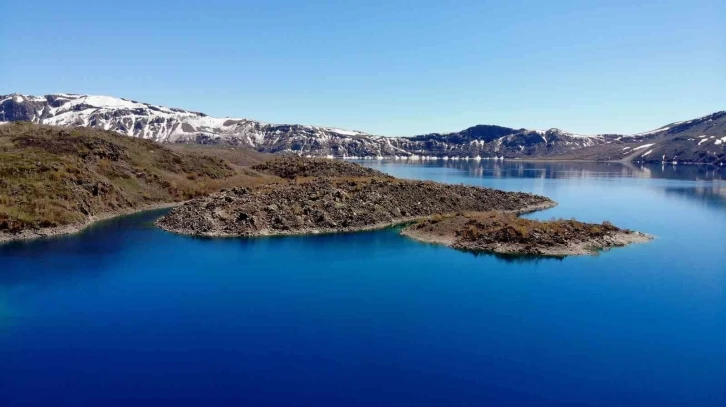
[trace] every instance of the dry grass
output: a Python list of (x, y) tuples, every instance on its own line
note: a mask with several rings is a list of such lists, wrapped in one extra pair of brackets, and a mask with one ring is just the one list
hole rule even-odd
[(237, 164), (244, 161), (244, 152), (238, 152), (234, 163), (214, 155), (214, 150), (198, 150), (191, 148), (168, 148), (152, 141), (133, 138), (87, 128), (68, 129), (24, 123), (12, 123), (0, 127), (0, 231), (15, 233), (27, 228), (60, 226), (82, 222), (92, 215), (160, 203), (181, 201), (208, 194), (223, 188), (238, 186), (251, 186), (276, 180), (277, 178), (259, 174)]
[(254, 165), (259, 164), (271, 158), (270, 154), (261, 153), (249, 148), (242, 146), (214, 145), (186, 144), (173, 144), (166, 146), (173, 151), (182, 154), (191, 154), (203, 156), (210, 156), (219, 158), (224, 160), (230, 164), (242, 167), (250, 167)]

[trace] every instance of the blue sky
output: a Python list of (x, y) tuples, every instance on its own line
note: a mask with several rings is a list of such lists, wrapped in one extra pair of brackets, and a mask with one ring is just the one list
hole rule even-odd
[(34, 94), (61, 92), (113, 95), (146, 102), (201, 111), (216, 116), (238, 116), (271, 122), (328, 125), (386, 135), (408, 135), (459, 130), (479, 123), (534, 128), (557, 127), (580, 133), (636, 132), (726, 109), (726, 2), (722, 0), (664, 1), (413, 1), (207, 1), (191, 3), (172, 1), (0, 1), (0, 94), (16, 92)]

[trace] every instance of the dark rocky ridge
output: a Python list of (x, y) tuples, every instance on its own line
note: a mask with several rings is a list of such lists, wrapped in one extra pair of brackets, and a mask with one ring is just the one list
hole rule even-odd
[(358, 165), (353, 165), (349, 163), (327, 159), (313, 158), (305, 158), (297, 156), (286, 156), (272, 159), (252, 167), (254, 170), (287, 179), (292, 179), (300, 177), (389, 177), (388, 175), (376, 170)]
[(235, 188), (191, 201), (173, 210), (158, 221), (157, 225), (168, 231), (199, 236), (217, 236), (221, 237), (345, 232), (378, 228), (417, 219), (434, 214), (462, 211), (497, 211), (525, 212), (553, 207), (556, 203), (544, 197), (524, 193), (508, 192), (491, 189), (417, 181), (401, 180), (388, 177), (367, 179), (316, 178), (307, 182), (265, 185), (253, 188)]
[(496, 212), (484, 213), (461, 213), (453, 216), (433, 217), (408, 226), (401, 234), (423, 241), (444, 244), (460, 250), (479, 252), (490, 252), (502, 254), (509, 254), (563, 257), (569, 255), (593, 254), (602, 249), (649, 241), (652, 237), (641, 233), (619, 228), (607, 222), (600, 224), (585, 223), (573, 220), (562, 220), (542, 221), (520, 218), (512, 214)]

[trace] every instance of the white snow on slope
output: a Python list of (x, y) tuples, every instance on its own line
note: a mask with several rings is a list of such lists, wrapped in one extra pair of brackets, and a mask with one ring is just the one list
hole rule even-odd
[(652, 144), (647, 144), (636, 147), (632, 149), (634, 151), (650, 147), (654, 145), (654, 143), (650, 143)]
[(557, 128), (552, 128), (548, 130), (530, 129), (524, 129), (527, 131), (536, 133), (541, 136), (546, 143), (548, 140), (545, 136), (549, 133), (555, 133), (559, 135), (575, 138), (591, 139), (594, 138), (602, 138), (602, 135), (589, 135), (577, 134), (564, 131)]
[(566, 136), (577, 138), (588, 138), (586, 139), (595, 138), (601, 138), (604, 136), (600, 135), (586, 135), (569, 133), (565, 133)]
[[(356, 131), (352, 131), (336, 128), (322, 127), (323, 130), (336, 133), (339, 134), (353, 136), (358, 135), (365, 134), (367, 134), (362, 132)], [(311, 128), (313, 127), (311, 126), (307, 126)]]
[(96, 107), (117, 109), (120, 108), (126, 108), (130, 109), (147, 107), (141, 103), (137, 103), (124, 99), (107, 96), (83, 96), (72, 100), (69, 104), (69, 107), (73, 107), (78, 105), (85, 104)]
[[(28, 119), (38, 123), (65, 126), (85, 126), (117, 132), (121, 134), (164, 142), (230, 143), (236, 145), (246, 145), (262, 151), (288, 151), (302, 154), (352, 156), (416, 156), (424, 160), (432, 153), (439, 157), (447, 156), (473, 159), (477, 154), (485, 159), (493, 154), (524, 154), (535, 149), (526, 148), (533, 144), (544, 142), (562, 151), (572, 151), (579, 148), (614, 143), (623, 139), (633, 143), (632, 136), (584, 135), (570, 133), (556, 129), (525, 131), (517, 130), (513, 133), (488, 142), (481, 140), (451, 141), (444, 138), (418, 139), (395, 137), (372, 136), (363, 132), (330, 127), (302, 125), (277, 125), (241, 118), (221, 118), (208, 116), (197, 112), (147, 104), (117, 97), (70, 94), (58, 94), (43, 96), (35, 96), (13, 94), (0, 97), (0, 103), (11, 102), (21, 99), (28, 109), (23, 113)], [(654, 144), (646, 144), (636, 148), (624, 147), (623, 151), (635, 151), (648, 148)], [(670, 127), (664, 127), (641, 135), (664, 131)], [(542, 139), (528, 140), (534, 134), (538, 134)], [(702, 142), (707, 142), (708, 138), (701, 135)], [(714, 144), (723, 144), (726, 140), (722, 139)]]
[[(666, 131), (670, 129), (670, 126), (667, 126), (645, 132), (633, 134), (629, 137), (636, 137), (645, 136), (657, 133)], [(675, 123), (673, 124), (677, 124), (679, 123)]]
[[(257, 146), (269, 140), (270, 136), (279, 133), (278, 137), (290, 137), (289, 132), (328, 141), (331, 137), (342, 138), (368, 134), (358, 131), (351, 131), (335, 128), (292, 125), (278, 125), (249, 120), (244, 118), (214, 117), (191, 111), (141, 103), (126, 99), (108, 96), (64, 94), (47, 95), (54, 98), (59, 105), (52, 108), (46, 96), (38, 97), (17, 95), (3, 98), (3, 102), (13, 96), (19, 104), (26, 99), (38, 104), (37, 113), (33, 118), (36, 123), (64, 126), (89, 126), (114, 131), (131, 136), (153, 139), (162, 142), (171, 142), (184, 141), (201, 135), (220, 140), (235, 140), (244, 142), (251, 146)], [(270, 130), (279, 126), (289, 126), (291, 129)]]

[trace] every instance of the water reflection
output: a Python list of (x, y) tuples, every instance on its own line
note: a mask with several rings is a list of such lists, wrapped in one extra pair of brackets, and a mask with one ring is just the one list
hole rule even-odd
[[(564, 260), (565, 256), (555, 256), (553, 255), (541, 256), (525, 254), (508, 254), (485, 252), (462, 249), (456, 249), (459, 251), (471, 254), (476, 257), (491, 257), (504, 263), (511, 264), (533, 263), (537, 263), (549, 261), (553, 261), (560, 262)], [(593, 254), (595, 257), (597, 254)]]
[(12, 286), (31, 282), (35, 285), (41, 286), (57, 282), (98, 277), (102, 272), (112, 269), (120, 255), (129, 247), (137, 245), (146, 238), (145, 232), (156, 228), (152, 223), (170, 209), (159, 209), (126, 216), (122, 216), (95, 223), (79, 233), (73, 234), (0, 244), (0, 258), (6, 266), (0, 273), (0, 286)]
[(369, 161), (358, 161), (369, 167), (382, 169), (389, 165), (407, 164), (413, 167), (448, 168), (462, 172), (469, 176), (475, 177), (496, 178), (564, 179), (575, 178), (652, 178), (703, 181), (726, 180), (726, 171), (723, 167), (690, 165), (637, 165), (629, 163), (608, 162), (532, 161), (507, 160), (503, 161), (497, 160), (470, 161), (452, 160), (435, 160), (418, 162), (383, 160)]
[(683, 197), (688, 199), (701, 201), (705, 205), (715, 207), (722, 207), (726, 206), (726, 184), (719, 183), (707, 184), (691, 187), (664, 187), (665, 195)]

